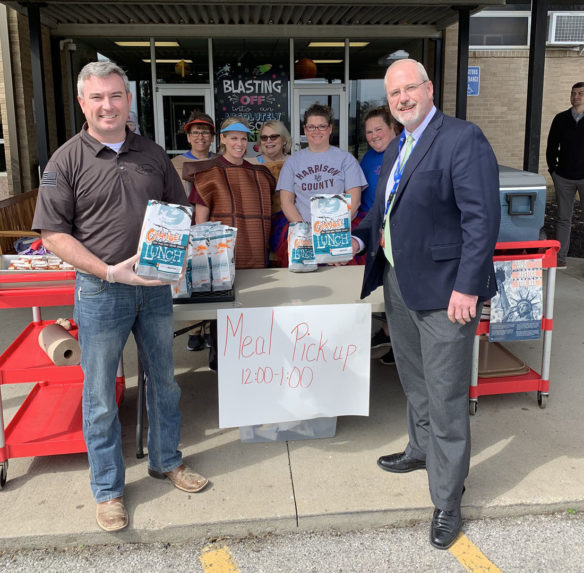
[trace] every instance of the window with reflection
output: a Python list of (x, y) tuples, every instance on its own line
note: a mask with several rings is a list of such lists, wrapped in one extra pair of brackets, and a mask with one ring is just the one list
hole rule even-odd
[(76, 87), (77, 77), (83, 66), (92, 61), (109, 60), (119, 65), (127, 74), (130, 84), (130, 89), (133, 95), (131, 109), (136, 115), (136, 124), (141, 134), (154, 139), (154, 123), (150, 61), (150, 38), (105, 38), (92, 38), (74, 39), (75, 50), (70, 52), (72, 75), (72, 84), (65, 97), (68, 99), (73, 98), (73, 104), (75, 112), (75, 125), (72, 132), (79, 131), (85, 119), (76, 101), (77, 94)]
[(156, 37), (155, 42), (156, 72), (157, 82), (161, 84), (209, 84), (209, 79), (208, 39), (204, 38), (182, 38), (177, 39)]
[(366, 46), (350, 48), (349, 117), (349, 145), (348, 150), (360, 161), (368, 149), (363, 122), (363, 117), (368, 110), (377, 107), (387, 105), (384, 83), (384, 77), (388, 66), (394, 61), (401, 58), (408, 57), (421, 61), (423, 57), (423, 45), (422, 40), (389, 39), (372, 39), (368, 41)]
[(294, 59), (295, 85), (322, 83), (344, 83), (345, 67), (345, 39), (327, 40), (320, 40), (316, 39), (294, 39)]

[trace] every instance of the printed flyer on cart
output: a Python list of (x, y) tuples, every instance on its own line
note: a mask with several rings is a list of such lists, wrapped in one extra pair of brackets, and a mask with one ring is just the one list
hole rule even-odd
[(495, 271), (498, 289), (498, 293), (491, 301), (491, 309), (489, 339), (492, 343), (507, 340), (531, 340), (540, 338), (543, 307), (543, 275), (541, 259), (531, 260), (499, 261), (495, 262)]

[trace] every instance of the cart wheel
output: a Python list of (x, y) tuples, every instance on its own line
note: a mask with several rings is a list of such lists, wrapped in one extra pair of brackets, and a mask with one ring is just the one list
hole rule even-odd
[(539, 391), (538, 390), (537, 397), (538, 404), (541, 409), (545, 409), (547, 405), (548, 397), (549, 399), (549, 394), (545, 394)]
[(469, 414), (473, 417), (476, 413), (478, 409), (478, 401), (474, 400), (469, 400)]
[(7, 472), (8, 462), (2, 462), (0, 465), (0, 489), (3, 489), (6, 483), (7, 477)]

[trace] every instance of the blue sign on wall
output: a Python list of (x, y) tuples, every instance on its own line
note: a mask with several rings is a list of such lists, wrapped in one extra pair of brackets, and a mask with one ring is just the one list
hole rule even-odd
[(480, 88), (480, 66), (469, 66), (468, 69), (467, 92), (467, 96), (478, 96)]

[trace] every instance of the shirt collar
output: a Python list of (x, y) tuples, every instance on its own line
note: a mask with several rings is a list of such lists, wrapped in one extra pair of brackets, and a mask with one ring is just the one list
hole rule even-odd
[(421, 136), (436, 112), (436, 107), (433, 105), (430, 111), (419, 126), (411, 133), (406, 130), (406, 135), (412, 135), (416, 143)]
[[(85, 121), (80, 133), (82, 140), (90, 147), (96, 157), (103, 149), (112, 149), (97, 140), (88, 133), (88, 125)], [(126, 138), (119, 152), (120, 153), (126, 152), (130, 150), (137, 151), (141, 151), (140, 140), (140, 136), (138, 136), (126, 127)]]
[(578, 114), (573, 106), (571, 109), (572, 115), (575, 121), (577, 122), (584, 117), (584, 111), (579, 113)]

